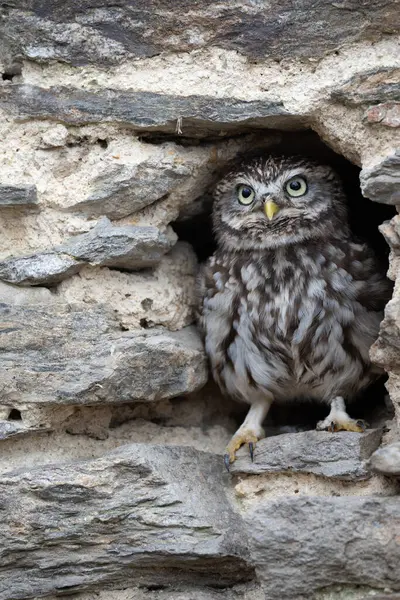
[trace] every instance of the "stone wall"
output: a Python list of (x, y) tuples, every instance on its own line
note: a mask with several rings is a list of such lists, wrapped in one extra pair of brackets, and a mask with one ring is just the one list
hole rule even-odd
[[(400, 521), (399, 494), (400, 456), (396, 423), (400, 424), (400, 221), (397, 215), (380, 227), (390, 249), (389, 277), (396, 283), (372, 358), (387, 369), (390, 398), (371, 409), (373, 427), (363, 434), (316, 432), (278, 415), (266, 424), (270, 436), (258, 444), (253, 464), (243, 450), (229, 475), (222, 469), (221, 454), (245, 409), (221, 397), (208, 378), (206, 358), (194, 324), (194, 281), (198, 263), (213, 247), (209, 226), (210, 188), (226, 166), (240, 155), (277, 147), (318, 152), (338, 161), (358, 188), (358, 166), (363, 198), (356, 214), (373, 233), (399, 203), (400, 57), (397, 38), (399, 13), (395, 0), (351, 2), (228, 2), (64, 0), (24, 0), (1, 4), (0, 168), (0, 298), (1, 323), (0, 468), (0, 600), (64, 596), (84, 600), (333, 600), (400, 597)], [(396, 418), (390, 422), (392, 401)]]

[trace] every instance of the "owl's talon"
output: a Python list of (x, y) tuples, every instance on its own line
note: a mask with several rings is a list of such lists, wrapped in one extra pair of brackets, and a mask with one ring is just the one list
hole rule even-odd
[(332, 421), (329, 426), (328, 430), (332, 433), (336, 432), (335, 431), (335, 423)]
[(254, 456), (254, 446), (253, 442), (250, 441), (248, 444), (250, 456), (252, 462), (253, 462)]
[(367, 424), (364, 420), (357, 420), (356, 423), (356, 425), (363, 431), (361, 432), (365, 432), (368, 426), (368, 422)]
[(228, 473), (230, 472), (230, 459), (229, 454), (224, 454), (224, 464)]

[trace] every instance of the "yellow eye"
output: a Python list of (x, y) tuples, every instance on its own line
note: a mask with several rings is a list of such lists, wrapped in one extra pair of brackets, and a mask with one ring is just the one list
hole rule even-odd
[(304, 178), (300, 177), (294, 177), (286, 183), (285, 188), (288, 194), (293, 197), (297, 197), (305, 195), (307, 191), (307, 184)]
[(252, 187), (245, 185), (239, 185), (237, 189), (237, 196), (240, 203), (244, 205), (249, 205), (253, 202), (255, 197), (255, 193)]

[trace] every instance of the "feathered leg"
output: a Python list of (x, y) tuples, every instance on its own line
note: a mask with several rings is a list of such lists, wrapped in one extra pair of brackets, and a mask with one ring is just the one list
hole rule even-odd
[(224, 456), (224, 463), (229, 472), (229, 465), (235, 461), (236, 457), (236, 452), (243, 444), (248, 444), (251, 458), (253, 461), (253, 456), (254, 448), (258, 440), (264, 437), (265, 433), (262, 427), (263, 422), (273, 401), (272, 397), (263, 397), (257, 399), (252, 403), (249, 411), (243, 423), (233, 436), (226, 449), (226, 453)]

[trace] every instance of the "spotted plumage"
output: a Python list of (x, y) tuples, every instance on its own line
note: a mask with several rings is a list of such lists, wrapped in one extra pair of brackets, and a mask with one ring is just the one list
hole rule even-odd
[(225, 393), (252, 406), (245, 421), (228, 446), (228, 460), (234, 461), (236, 448), (249, 442), (251, 450), (263, 434), (262, 425), (271, 403), (304, 398), (316, 400), (330, 405), (331, 411), (318, 428), (360, 430), (363, 426), (346, 415), (344, 400), (351, 400), (379, 374), (379, 370), (371, 365), (368, 350), (377, 337), (384, 306), (389, 297), (390, 287), (372, 249), (354, 239), (348, 225), (346, 200), (339, 178), (331, 167), (294, 157), (267, 157), (250, 161), (228, 175), (215, 187), (213, 221), (217, 250), (202, 269), (199, 279), (200, 310), (199, 321), (214, 378)]

